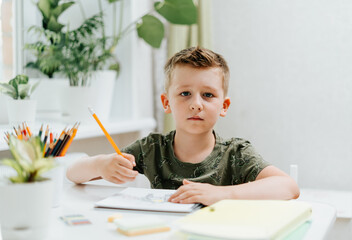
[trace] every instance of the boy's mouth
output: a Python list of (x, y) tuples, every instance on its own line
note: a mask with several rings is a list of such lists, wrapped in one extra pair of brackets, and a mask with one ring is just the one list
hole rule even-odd
[(204, 120), (198, 116), (192, 116), (194, 117), (189, 117), (188, 120), (200, 121)]

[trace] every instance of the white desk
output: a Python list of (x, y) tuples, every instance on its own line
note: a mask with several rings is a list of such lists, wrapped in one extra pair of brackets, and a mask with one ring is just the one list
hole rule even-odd
[[(91, 240), (102, 239), (106, 240), (119, 239), (147, 239), (154, 240), (177, 239), (176, 229), (173, 225), (174, 221), (185, 215), (180, 213), (162, 213), (141, 211), (137, 211), (110, 209), (101, 209), (94, 208), (94, 203), (123, 189), (122, 187), (95, 185), (96, 184), (77, 185), (66, 183), (64, 185), (64, 195), (60, 207), (53, 208), (48, 237), (47, 239), (54, 240), (74, 240), (78, 239)], [(142, 217), (146, 215), (157, 215), (169, 223), (172, 230), (169, 232), (145, 235), (134, 237), (127, 237), (117, 232), (114, 224), (107, 222), (107, 217), (117, 212), (123, 215), (124, 218), (133, 216)], [(331, 228), (336, 218), (336, 211), (332, 206), (322, 203), (312, 202), (313, 211), (312, 218), (312, 224), (305, 236), (304, 240), (317, 240), (324, 239), (326, 235)], [(92, 222), (93, 224), (77, 226), (68, 226), (58, 218), (61, 216), (69, 214), (82, 214)]]

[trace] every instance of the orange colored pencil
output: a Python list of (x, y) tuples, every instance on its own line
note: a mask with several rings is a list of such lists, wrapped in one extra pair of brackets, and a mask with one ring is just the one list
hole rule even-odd
[(123, 156), (121, 152), (113, 140), (110, 135), (106, 130), (105, 128), (100, 121), (95, 113), (92, 109), (93, 108), (88, 107), (89, 110), (92, 115), (104, 133), (106, 137), (115, 150), (117, 154), (121, 155), (122, 156)]
[(32, 135), (32, 132), (31, 132), (29, 127), (28, 127), (27, 123), (25, 123), (26, 129), (28, 133), (28, 134), (31, 138)]
[(76, 135), (78, 128), (79, 124), (78, 122), (76, 127), (76, 123), (73, 127), (70, 132), (70, 136), (68, 140), (60, 154), (60, 156), (65, 156), (65, 155), (73, 140)]

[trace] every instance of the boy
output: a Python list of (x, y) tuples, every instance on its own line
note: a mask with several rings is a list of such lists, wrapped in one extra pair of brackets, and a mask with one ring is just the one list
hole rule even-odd
[(209, 205), (223, 199), (290, 199), (299, 197), (299, 189), (294, 180), (282, 171), (264, 161), (255, 151), (249, 142), (242, 139), (234, 138), (225, 141), (212, 130), (219, 116), (225, 117), (231, 101), (227, 96), (229, 76), (229, 71), (226, 61), (219, 55), (209, 50), (194, 47), (180, 51), (167, 61), (165, 68), (166, 79), (165, 88), (166, 92), (160, 96), (165, 113), (172, 113), (176, 124), (176, 130), (165, 135), (157, 134), (151, 134), (147, 137), (137, 141), (124, 149), (124, 157), (115, 154), (107, 155), (99, 155), (81, 160), (68, 168), (67, 177), (75, 183), (81, 183), (95, 179), (102, 178), (117, 184), (133, 181), (138, 173), (145, 174), (151, 183), (152, 188), (178, 189), (168, 200), (175, 203), (201, 203), (205, 205)]

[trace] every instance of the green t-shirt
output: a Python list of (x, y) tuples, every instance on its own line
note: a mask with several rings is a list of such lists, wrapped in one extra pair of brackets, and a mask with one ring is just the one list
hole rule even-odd
[(166, 135), (152, 133), (148, 136), (135, 142), (122, 150), (125, 152), (135, 156), (136, 164), (135, 168), (139, 173), (143, 174), (149, 179), (152, 188), (165, 189), (176, 189), (182, 185), (182, 180), (187, 179), (191, 181), (206, 183), (217, 185), (234, 185), (254, 181), (262, 169), (269, 165), (254, 149), (248, 141), (238, 138), (232, 138), (228, 140), (224, 140), (214, 132), (216, 142), (213, 150), (209, 156), (200, 163), (188, 163), (179, 161), (174, 153), (173, 146), (175, 131), (172, 131)]

